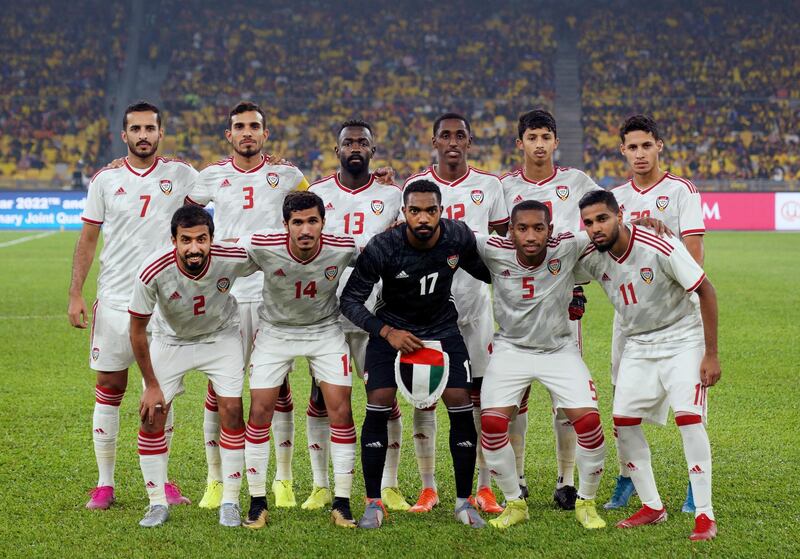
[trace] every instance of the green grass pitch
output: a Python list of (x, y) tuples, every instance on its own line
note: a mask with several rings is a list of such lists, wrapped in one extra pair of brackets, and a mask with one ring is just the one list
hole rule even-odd
[[(74, 233), (62, 233), (0, 248), (0, 442), (0, 556), (95, 557), (278, 557), (420, 556), (437, 557), (647, 557), (705, 555), (721, 557), (796, 556), (800, 553), (800, 492), (795, 478), (799, 461), (797, 396), (800, 332), (797, 319), (800, 236), (792, 233), (712, 233), (706, 237), (707, 271), (717, 290), (720, 308), (720, 354), (723, 372), (721, 383), (710, 391), (710, 434), (714, 459), (714, 499), (720, 534), (714, 542), (692, 544), (688, 539), (693, 518), (679, 512), (688, 479), (677, 427), (647, 428), (657, 481), (670, 515), (667, 524), (622, 532), (612, 525), (635, 509), (601, 514), (611, 527), (591, 533), (580, 528), (571, 513), (556, 511), (551, 502), (555, 463), (548, 401), (541, 386), (531, 396), (526, 471), (530, 486), (530, 522), (502, 533), (491, 529), (476, 532), (455, 523), (452, 514), (454, 492), (446, 432), (438, 437), (438, 479), (442, 504), (429, 515), (393, 514), (382, 530), (368, 532), (339, 530), (330, 524), (327, 514), (273, 509), (269, 526), (259, 531), (219, 528), (215, 513), (194, 507), (174, 507), (168, 526), (152, 531), (136, 526), (147, 503), (136, 452), (138, 372), (133, 369), (127, 398), (123, 401), (117, 471), (117, 503), (109, 512), (89, 512), (83, 507), (97, 478), (91, 440), (94, 375), (87, 367), (88, 332), (71, 329), (65, 315)], [(196, 504), (206, 483), (201, 421), (205, 380), (198, 372), (189, 376), (186, 395), (176, 401), (176, 427), (169, 473)], [(617, 462), (611, 433), (609, 373), (611, 307), (595, 285), (587, 290), (589, 302), (584, 320), (585, 355), (598, 387), (609, 453), (598, 502), (605, 502), (612, 491)], [(310, 491), (311, 477), (305, 442), (305, 408), (310, 384), (304, 361), (292, 375), (296, 415), (295, 491), (300, 502)], [(410, 435), (411, 409), (404, 403), (404, 442), (399, 482), (409, 501), (416, 497), (419, 486)], [(363, 482), (357, 461), (353, 500), (354, 515), (362, 512)], [(360, 429), (365, 401), (363, 387), (354, 386), (354, 416)], [(95, 266), (84, 293), (90, 306), (94, 291)], [(1, 233), (1, 244), (32, 233)], [(447, 427), (446, 413), (439, 407), (439, 426)]]

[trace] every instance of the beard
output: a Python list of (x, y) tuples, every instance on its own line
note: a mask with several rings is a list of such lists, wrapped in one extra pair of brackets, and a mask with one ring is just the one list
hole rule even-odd
[(131, 153), (140, 158), (145, 159), (151, 156), (156, 153), (159, 145), (159, 141), (157, 139), (154, 143), (146, 145), (138, 145), (137, 146), (138, 142), (133, 142), (135, 143), (128, 142), (128, 146)]
[(365, 158), (359, 158), (355, 159), (351, 158), (349, 159), (340, 159), (340, 163), (343, 168), (347, 170), (351, 175), (356, 175), (363, 171), (369, 164), (369, 160)]
[(599, 252), (606, 252), (610, 250), (619, 238), (619, 227), (616, 227), (608, 238), (607, 242), (600, 244), (593, 241)]
[(257, 154), (261, 151), (261, 147), (254, 143), (244, 147), (234, 147), (234, 151), (241, 156), (246, 157), (251, 157)]
[[(192, 254), (187, 254), (181, 257), (182, 262), (186, 270), (191, 273), (198, 273), (202, 270), (206, 263), (207, 259), (207, 255), (200, 253), (190, 253)], [(189, 259), (193, 257), (201, 257), (198, 263), (189, 262)]]
[(435, 233), (439, 226), (438, 222), (435, 227), (429, 227), (429, 226), (413, 228), (409, 228), (412, 234), (417, 240), (422, 241), (427, 241), (431, 239)]

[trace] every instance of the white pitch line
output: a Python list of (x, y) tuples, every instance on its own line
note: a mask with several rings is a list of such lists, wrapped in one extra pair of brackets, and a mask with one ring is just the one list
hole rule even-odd
[(49, 231), (33, 235), (32, 235), (0, 243), (0, 248), (4, 248), (15, 245), (38, 239), (54, 235), (58, 231)]
[(41, 319), (45, 320), (60, 319), (64, 318), (64, 315), (0, 315), (0, 320), (30, 320)]

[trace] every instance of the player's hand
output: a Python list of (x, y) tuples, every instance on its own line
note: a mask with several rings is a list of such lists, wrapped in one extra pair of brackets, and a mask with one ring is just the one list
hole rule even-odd
[(404, 330), (396, 329), (391, 329), (386, 337), (387, 342), (395, 349), (403, 353), (410, 353), (424, 347), (423, 342), (418, 338), (409, 332)]
[(117, 158), (112, 161), (106, 165), (103, 169), (116, 169), (124, 166), (125, 162), (125, 157), (120, 157), (122, 158)]
[(68, 307), (68, 315), (70, 323), (74, 328), (86, 329), (88, 325), (87, 316), (87, 310), (85, 302), (82, 296), (78, 295), (70, 295)]
[(373, 172), (375, 179), (379, 184), (389, 185), (394, 184), (394, 179), (396, 175), (394, 169), (391, 167), (381, 167)]
[(721, 376), (721, 368), (718, 356), (715, 354), (711, 354), (705, 353), (701, 362), (700, 371), (701, 381), (704, 387), (709, 387), (715, 385), (719, 380)]
[(664, 238), (666, 236), (671, 238), (675, 236), (673, 231), (669, 228), (666, 225), (663, 221), (650, 217), (640, 217), (630, 222), (638, 226), (642, 226), (654, 230), (657, 236)]
[(290, 165), (291, 163), (287, 160), (275, 154), (265, 154), (266, 163), (273, 165)]
[(140, 417), (143, 422), (146, 418), (148, 424), (153, 424), (156, 413), (166, 413), (166, 403), (162, 392), (160, 386), (156, 385), (145, 388), (140, 401)]
[(573, 289), (573, 298), (569, 305), (569, 319), (573, 321), (581, 319), (585, 311), (585, 307), (587, 300), (582, 286), (576, 285)]

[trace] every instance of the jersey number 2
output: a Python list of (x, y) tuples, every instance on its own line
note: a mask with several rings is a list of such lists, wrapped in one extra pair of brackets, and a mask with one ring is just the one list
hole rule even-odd
[(205, 299), (203, 295), (193, 297), (194, 305), (194, 316), (205, 315)]

